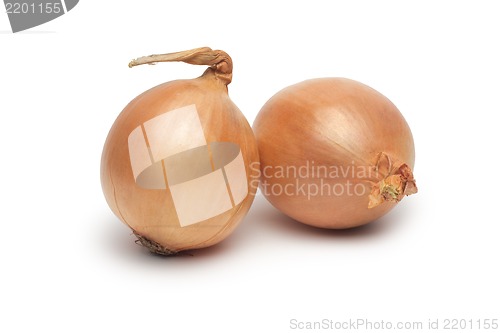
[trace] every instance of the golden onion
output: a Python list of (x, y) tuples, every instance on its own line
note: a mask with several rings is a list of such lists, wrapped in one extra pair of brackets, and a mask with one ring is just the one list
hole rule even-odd
[(316, 227), (340, 229), (363, 225), (380, 217), (392, 209), (404, 196), (418, 192), (412, 172), (415, 156), (413, 136), (407, 123), (393, 103), (377, 91), (359, 82), (342, 78), (322, 78), (305, 81), (286, 88), (276, 94), (263, 106), (256, 119), (253, 127), (258, 145), (261, 164), (261, 190), (266, 198), (279, 210), (296, 220)]
[(103, 192), (110, 208), (120, 220), (130, 227), (140, 242), (152, 252), (168, 255), (187, 250), (207, 247), (218, 243), (230, 234), (247, 213), (253, 200), (256, 188), (251, 181), (258, 171), (249, 167), (253, 163), (258, 163), (258, 153), (256, 143), (250, 126), (242, 113), (229, 98), (227, 86), (232, 80), (232, 60), (225, 52), (206, 48), (200, 48), (187, 51), (138, 58), (130, 63), (130, 67), (142, 64), (153, 64), (158, 62), (181, 61), (192, 64), (210, 66), (200, 78), (171, 81), (152, 88), (133, 99), (118, 116), (109, 133), (103, 149), (101, 164), (101, 179)]

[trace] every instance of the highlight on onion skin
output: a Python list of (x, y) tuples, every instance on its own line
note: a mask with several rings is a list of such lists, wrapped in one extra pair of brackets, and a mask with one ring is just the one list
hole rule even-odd
[(200, 48), (181, 52), (144, 57), (131, 61), (130, 66), (168, 61), (182, 61), (187, 63), (210, 66), (200, 78), (171, 81), (152, 88), (133, 99), (118, 116), (109, 133), (103, 149), (101, 164), (101, 184), (107, 203), (116, 216), (132, 230), (139, 242), (152, 252), (164, 255), (176, 254), (181, 251), (203, 248), (216, 244), (229, 236), (250, 209), (257, 188), (255, 180), (257, 171), (250, 164), (258, 164), (258, 151), (252, 130), (244, 116), (228, 96), (227, 87), (232, 78), (232, 60), (225, 52), (206, 48)]
[(391, 210), (403, 197), (418, 192), (412, 171), (415, 159), (414, 142), (410, 128), (400, 112), (390, 100), (375, 90), (359, 82), (343, 78), (321, 78), (305, 81), (285, 88), (272, 97), (261, 109), (253, 125), (259, 150), (261, 171), (261, 191), (271, 204), (288, 216), (300, 222), (321, 228), (342, 229), (364, 225), (379, 218)]

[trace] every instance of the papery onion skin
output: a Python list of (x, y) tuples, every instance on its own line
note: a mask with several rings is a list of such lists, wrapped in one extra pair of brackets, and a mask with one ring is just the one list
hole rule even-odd
[[(342, 229), (363, 225), (375, 220), (390, 211), (404, 195), (409, 195), (417, 191), (412, 171), (415, 159), (414, 142), (410, 128), (398, 109), (390, 100), (375, 90), (359, 82), (343, 78), (319, 78), (305, 81), (285, 88), (272, 97), (263, 107), (256, 118), (253, 127), (257, 139), (261, 164), (261, 192), (279, 211), (300, 222), (321, 228)], [(274, 171), (281, 169), (294, 170), (308, 168), (308, 174), (279, 173)], [(320, 177), (314, 176), (315, 168), (329, 168), (330, 173), (321, 173)]]
[[(227, 84), (231, 81), (232, 63), (219, 64), (217, 58), (201, 77), (195, 79), (171, 81), (157, 86), (139, 95), (128, 104), (116, 120), (109, 133), (103, 150), (101, 164), (101, 181), (104, 194), (108, 204), (117, 217), (132, 229), (139, 241), (153, 252), (166, 255), (173, 254), (187, 250), (204, 248), (215, 244), (228, 237), (247, 213), (252, 203), (256, 189), (252, 181), (256, 177), (255, 170), (248, 165), (258, 162), (258, 153), (255, 139), (250, 126), (242, 113), (230, 99), (227, 92)], [(139, 187), (135, 181), (130, 160), (128, 137), (133, 130), (147, 121), (165, 113), (187, 106), (195, 104), (206, 142), (230, 142), (239, 146), (244, 160), (248, 189), (248, 194), (241, 203), (223, 213), (198, 223), (181, 227), (169, 188), (165, 190), (152, 190)], [(203, 55), (216, 55), (220, 52), (206, 48), (192, 50)], [(177, 60), (167, 60), (190, 62), (175, 55)], [(220, 65), (224, 66), (224, 72), (219, 71)], [(207, 60), (203, 58), (200, 64)]]

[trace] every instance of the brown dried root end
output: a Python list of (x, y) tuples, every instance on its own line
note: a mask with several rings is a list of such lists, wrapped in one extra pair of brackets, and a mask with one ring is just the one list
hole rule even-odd
[(414, 177), (410, 167), (406, 164), (402, 164), (399, 168), (396, 169), (395, 173), (388, 176), (373, 186), (369, 199), (368, 208), (373, 208), (385, 202), (398, 202), (402, 200), (404, 196), (406, 196), (417, 193), (418, 191)]
[(165, 256), (174, 256), (178, 254), (178, 252), (169, 249), (141, 235), (134, 231), (133, 232), (136, 237), (137, 237), (136, 244), (139, 244), (145, 247), (152, 253)]

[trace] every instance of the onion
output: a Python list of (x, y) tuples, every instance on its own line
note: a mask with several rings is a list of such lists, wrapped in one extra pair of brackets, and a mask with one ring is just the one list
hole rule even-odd
[(186, 250), (208, 247), (221, 241), (231, 233), (249, 210), (257, 188), (251, 180), (257, 177), (258, 170), (249, 166), (258, 162), (258, 151), (251, 127), (241, 112), (228, 96), (227, 87), (232, 78), (232, 60), (225, 52), (200, 48), (188, 51), (144, 57), (132, 61), (129, 66), (174, 61), (210, 66), (201, 77), (189, 80), (176, 80), (159, 85), (139, 95), (128, 104), (112, 126), (103, 149), (101, 165), (101, 179), (103, 191), (108, 204), (117, 217), (131, 228), (140, 243), (155, 253), (169, 255)]
[(343, 78), (322, 78), (305, 81), (286, 88), (276, 94), (263, 106), (256, 119), (253, 126), (259, 148), (261, 172), (261, 190), (266, 198), (278, 209), (293, 219), (317, 227), (340, 229), (363, 225), (380, 217), (392, 209), (404, 196), (418, 192), (412, 172), (415, 157), (413, 140), (410, 128), (396, 106), (380, 93), (361, 83)]

